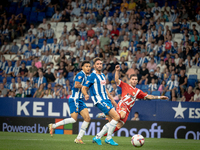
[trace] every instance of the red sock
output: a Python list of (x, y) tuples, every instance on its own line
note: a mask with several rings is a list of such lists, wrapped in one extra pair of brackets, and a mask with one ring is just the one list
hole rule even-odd
[[(114, 133), (120, 129), (118, 128), (117, 126), (113, 132)], [(107, 132), (106, 134), (103, 135), (106, 136), (107, 136)]]

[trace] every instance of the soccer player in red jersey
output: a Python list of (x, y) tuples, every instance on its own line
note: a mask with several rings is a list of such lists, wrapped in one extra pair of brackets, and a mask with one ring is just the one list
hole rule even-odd
[[(127, 120), (129, 114), (134, 104), (136, 99), (168, 99), (168, 97), (164, 96), (159, 96), (149, 95), (145, 93), (139, 89), (136, 88), (138, 81), (137, 75), (133, 74), (130, 77), (130, 81), (129, 79), (130, 84), (125, 83), (120, 80), (119, 79), (120, 66), (118, 65), (116, 65), (115, 70), (116, 70), (115, 75), (115, 81), (120, 88), (121, 86), (122, 92), (122, 98), (119, 102), (116, 109), (118, 114), (119, 114), (120, 118), (120, 120), (117, 125), (114, 131), (115, 132), (121, 128), (125, 123)], [(107, 119), (110, 120), (110, 118)]]

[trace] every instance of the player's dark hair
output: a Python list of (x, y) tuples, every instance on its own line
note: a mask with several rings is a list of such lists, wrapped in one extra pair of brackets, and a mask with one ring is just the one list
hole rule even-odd
[(135, 114), (140, 114), (137, 112), (135, 112)]
[(200, 89), (198, 88), (195, 89), (200, 91)]
[(82, 67), (86, 64), (90, 64), (90, 62), (88, 61), (83, 61), (81, 67)]
[(137, 75), (135, 74), (131, 74), (130, 76), (130, 80), (132, 77), (137, 77)]
[(102, 61), (101, 58), (97, 57), (93, 59), (93, 61), (94, 65), (96, 62), (100, 60), (101, 61)]

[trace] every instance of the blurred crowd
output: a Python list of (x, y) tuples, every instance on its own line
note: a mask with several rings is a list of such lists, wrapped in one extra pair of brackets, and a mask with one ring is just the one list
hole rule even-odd
[[(35, 2), (39, 3), (35, 8), (35, 12), (46, 12), (49, 8), (53, 8), (54, 12), (50, 18), (43, 18), (42, 24), (31, 23), (23, 13), (17, 14), (9, 14), (3, 5), (0, 5), (0, 28), (1, 34), (0, 67), (1, 83), (0, 85), (1, 97), (20, 97), (53, 98), (69, 98), (73, 84), (73, 78), (81, 69), (81, 61), (86, 60), (91, 61), (92, 66), (92, 59), (96, 57), (102, 58), (103, 62), (103, 72), (106, 76), (107, 87), (116, 100), (120, 99), (121, 89), (117, 87), (114, 81), (115, 66), (119, 64), (121, 68), (120, 75), (121, 80), (128, 83), (129, 76), (134, 73), (138, 75), (138, 86), (148, 94), (158, 90), (160, 95), (166, 95), (170, 97), (170, 100), (175, 101), (179, 98), (183, 101), (200, 101), (200, 83), (196, 81), (192, 86), (188, 84), (187, 70), (194, 67), (198, 69), (200, 65), (200, 43), (199, 39), (200, 25), (200, 2), (187, 0), (181, 1), (132, 0), (128, 1), (114, 0), (62, 0), (58, 1), (52, 0), (42, 0), (38, 1), (26, 0), (12, 0), (7, 5), (16, 2), (18, 8), (32, 7)], [(62, 31), (59, 36), (55, 27), (51, 26), (55, 23), (58, 25), (63, 22)], [(19, 46), (17, 44), (16, 37), (24, 37)], [(176, 35), (181, 35), (181, 41), (176, 39)], [(5, 58), (5, 54), (10, 55), (11, 60)], [(67, 26), (72, 22), (71, 27)]]

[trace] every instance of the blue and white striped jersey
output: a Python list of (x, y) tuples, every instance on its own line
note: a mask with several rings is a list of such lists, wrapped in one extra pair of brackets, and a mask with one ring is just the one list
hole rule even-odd
[(0, 67), (3, 71), (5, 69), (7, 62), (5, 61), (6, 62), (0, 61)]
[(41, 49), (41, 52), (45, 53), (45, 52), (50, 50), (50, 47), (47, 45), (43, 45)]
[(55, 82), (56, 83), (64, 87), (65, 89), (66, 87), (65, 79), (63, 78), (59, 79), (61, 78), (57, 78)]
[(32, 33), (31, 35), (28, 34), (25, 38), (25, 40), (29, 40), (27, 41), (31, 42), (36, 39), (35, 38), (35, 37)]
[(72, 90), (72, 96), (71, 94), (70, 98), (77, 99), (83, 99), (83, 95), (80, 88), (75, 88), (74, 85), (75, 87), (75, 82), (80, 82), (82, 86), (83, 85), (84, 85), (87, 79), (87, 77), (85, 73), (83, 72), (85, 71), (81, 71), (75, 76), (74, 83)]
[(25, 59), (27, 59), (31, 57), (32, 55), (33, 57), (33, 52), (28, 50), (24, 52)]
[(59, 14), (55, 13), (52, 18), (57, 21), (62, 17), (62, 14), (60, 12)]
[(5, 73), (8, 74), (14, 71), (14, 67), (12, 66), (8, 67), (10, 66), (6, 66), (5, 69)]
[(94, 104), (95, 105), (103, 100), (107, 100), (109, 99), (106, 91), (106, 79), (104, 74), (103, 73), (99, 74), (97, 74), (95, 70), (89, 75), (91, 76), (88, 76), (87, 80), (84, 85), (84, 86), (89, 87), (90, 92), (92, 100), (93, 100)]
[(195, 16), (198, 22), (200, 19), (200, 15), (199, 14)]
[(150, 91), (156, 91), (157, 89), (157, 84), (154, 84), (150, 83), (149, 86)]
[(148, 63), (148, 59), (145, 57), (140, 57), (137, 62), (137, 68), (140, 68), (143, 64), (144, 63)]
[(170, 80), (167, 82), (167, 86), (169, 86), (168, 89), (171, 90), (176, 87), (177, 89), (178, 87), (178, 82), (174, 80), (175, 81)]

